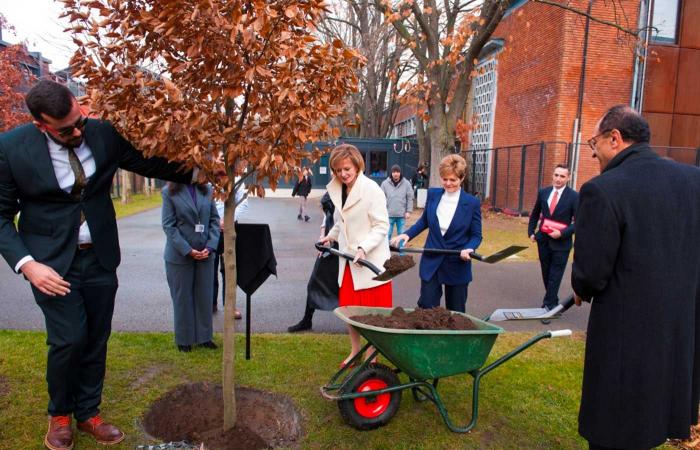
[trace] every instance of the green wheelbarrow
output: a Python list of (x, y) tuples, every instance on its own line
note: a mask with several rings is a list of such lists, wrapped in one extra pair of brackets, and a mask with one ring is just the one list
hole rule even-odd
[[(403, 390), (410, 389), (416, 401), (430, 401), (435, 404), (447, 426), (453, 432), (464, 433), (470, 431), (476, 424), (478, 413), (478, 398), (480, 381), (489, 372), (543, 339), (571, 335), (571, 330), (548, 331), (537, 335), (518, 347), (489, 364), (484, 366), (497, 337), (504, 329), (480, 319), (467, 315), (479, 329), (475, 330), (412, 330), (383, 328), (357, 322), (349, 318), (358, 315), (373, 314), (390, 315), (392, 308), (360, 307), (350, 306), (335, 309), (334, 313), (342, 320), (354, 327), (368, 342), (359, 353), (335, 374), (327, 384), (321, 387), (323, 397), (337, 402), (342, 417), (350, 425), (359, 430), (371, 430), (387, 424), (396, 413), (399, 407)], [(472, 395), (472, 413), (470, 422), (464, 427), (454, 425), (438, 392), (438, 382), (441, 378), (464, 373), (473, 376)], [(397, 368), (371, 362), (379, 353)], [(401, 384), (398, 375), (401, 371), (408, 376), (409, 382)], [(362, 362), (362, 356), (372, 345), (375, 350)]]

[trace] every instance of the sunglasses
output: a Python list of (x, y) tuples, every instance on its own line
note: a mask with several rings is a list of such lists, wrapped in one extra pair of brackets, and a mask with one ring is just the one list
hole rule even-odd
[(595, 151), (598, 138), (606, 134), (611, 132), (613, 130), (605, 130), (587, 141), (587, 143), (593, 151)]

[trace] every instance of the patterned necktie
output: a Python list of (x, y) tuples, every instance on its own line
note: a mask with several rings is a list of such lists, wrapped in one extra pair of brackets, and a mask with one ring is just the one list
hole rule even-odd
[[(68, 159), (75, 178), (74, 184), (71, 190), (70, 195), (76, 200), (80, 200), (84, 189), (87, 183), (87, 178), (83, 167), (73, 148), (65, 147), (68, 153)], [(85, 217), (81, 208), (80, 219), (81, 226), (85, 221)]]
[(551, 216), (554, 212), (558, 202), (558, 191), (555, 190), (550, 204), (550, 214)]

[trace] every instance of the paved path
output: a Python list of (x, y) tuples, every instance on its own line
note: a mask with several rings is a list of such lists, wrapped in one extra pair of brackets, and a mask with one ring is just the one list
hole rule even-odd
[[(304, 310), (307, 281), (316, 255), (312, 244), (318, 236), (320, 220), (320, 209), (308, 224), (296, 220), (297, 201), (287, 198), (250, 199), (249, 215), (243, 222), (270, 224), (278, 267), (278, 278), (271, 277), (253, 296), (253, 332), (281, 332), (301, 318)], [(172, 307), (165, 278), (162, 255), (165, 239), (160, 224), (160, 208), (119, 220), (122, 261), (118, 274), (120, 283), (113, 322), (114, 331), (172, 331)], [(543, 293), (538, 263), (506, 261), (495, 265), (474, 263), (474, 281), (470, 285), (467, 311), (479, 317), (486, 316), (496, 308), (538, 307)], [(15, 275), (4, 262), (0, 266), (0, 329), (44, 329), (43, 316), (34, 301), (28, 284), (21, 276)], [(574, 308), (547, 327), (536, 321), (518, 322), (500, 322), (508, 330), (542, 330), (559, 328), (586, 329), (588, 307)], [(399, 276), (394, 283), (394, 304), (398, 306), (415, 307), (419, 291), (418, 266)], [(317, 312), (314, 322), (314, 332), (344, 332), (344, 325), (331, 312)], [(562, 296), (570, 292), (568, 269), (561, 290)], [(222, 312), (215, 315), (215, 330), (222, 331)], [(238, 305), (243, 306), (245, 297), (239, 289)], [(315, 205), (318, 199), (312, 199), (308, 204)]]

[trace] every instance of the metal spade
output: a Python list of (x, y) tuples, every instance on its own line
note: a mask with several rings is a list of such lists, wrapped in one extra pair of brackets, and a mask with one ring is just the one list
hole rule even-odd
[[(473, 259), (490, 264), (493, 264), (498, 262), (520, 252), (529, 247), (512, 245), (488, 256), (484, 256), (473, 251), (470, 256)], [(405, 247), (399, 248), (394, 246), (390, 246), (391, 251), (402, 253), (426, 253), (450, 255), (460, 255), (461, 250), (438, 249), (430, 248), (413, 248)]]

